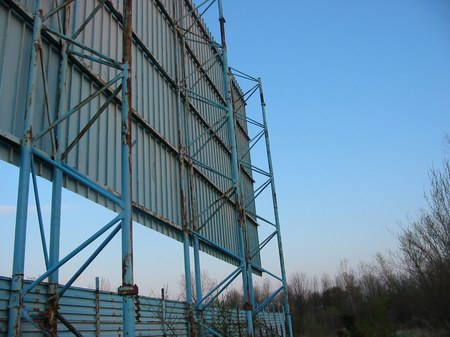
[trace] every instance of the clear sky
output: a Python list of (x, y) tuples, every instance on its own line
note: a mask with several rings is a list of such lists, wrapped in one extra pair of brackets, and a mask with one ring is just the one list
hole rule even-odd
[[(446, 0), (351, 0), (252, 1), (224, 0), (230, 65), (252, 75), (262, 77), (264, 81), (288, 275), (298, 271), (320, 276), (324, 272), (333, 274), (340, 260), (347, 258), (353, 266), (362, 260), (370, 260), (375, 253), (395, 249), (398, 223), (405, 225), (425, 203), (423, 197), (428, 188), (428, 169), (433, 165), (438, 167), (445, 153), (444, 138), (450, 131), (450, 3)], [(181, 245), (136, 225), (135, 230), (137, 283), (146, 294), (168, 284), (175, 294), (183, 270)], [(17, 170), (1, 162), (0, 220), (2, 235), (0, 274), (9, 276), (13, 235)], [(106, 221), (113, 216), (110, 212), (85, 202), (68, 191), (64, 196), (66, 227), (63, 231), (63, 253), (93, 230), (79, 214), (88, 214), (92, 221)], [(108, 277), (115, 288), (120, 277), (119, 241), (117, 239), (81, 281), (81, 285), (93, 284), (95, 275)], [(29, 276), (37, 276), (42, 268), (42, 259), (37, 258), (39, 250), (35, 221), (31, 219), (27, 270)], [(213, 277), (220, 277), (226, 267), (212, 258), (204, 257), (205, 264)], [(276, 258), (263, 255), (263, 263), (269, 266), (276, 265)], [(44, 215), (48, 218), (49, 196), (44, 194)], [(217, 25), (210, 14), (207, 19), (210, 26)]]
[(407, 217), (414, 218), (419, 207), (425, 206), (423, 196), (428, 187), (428, 170), (432, 165), (439, 166), (445, 152), (444, 138), (450, 126), (450, 2), (443, 0), (379, 0), (375, 1), (345, 0), (311, 0), (274, 2), (275, 1), (226, 1), (228, 40), (231, 64), (262, 77), (265, 85), (281, 215), (288, 272), (303, 271), (312, 274), (333, 273), (340, 259), (347, 258), (354, 264), (361, 260), (368, 260), (377, 252), (395, 248), (397, 242), (391, 232), (398, 232), (398, 223), (407, 224)]

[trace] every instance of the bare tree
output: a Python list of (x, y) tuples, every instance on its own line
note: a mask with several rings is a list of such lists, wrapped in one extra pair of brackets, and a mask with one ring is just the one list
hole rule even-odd
[(345, 259), (340, 262), (338, 269), (338, 273), (336, 277), (336, 282), (337, 286), (346, 291), (347, 296), (350, 307), (353, 314), (355, 313), (356, 303), (359, 292), (359, 286), (357, 280), (356, 275), (353, 269), (349, 268), (347, 259)]
[(408, 228), (404, 229), (399, 236), (400, 248), (403, 254), (403, 263), (409, 273), (423, 293), (423, 303), (426, 307), (429, 319), (450, 332), (450, 282), (450, 162), (445, 159), (442, 170), (432, 169), (430, 172), (431, 188), (429, 193), (426, 197), (428, 207), (420, 211), (416, 221), (412, 222)]
[(99, 286), (100, 290), (105, 291), (111, 291), (112, 289), (111, 285), (110, 280), (104, 277), (101, 277), (100, 280), (100, 284)]
[(241, 308), (243, 305), (243, 297), (242, 292), (234, 288), (230, 288), (226, 290), (225, 290), (221, 297), (221, 299), (226, 307), (230, 309)]
[(271, 289), (272, 287), (270, 279), (266, 278), (264, 278), (261, 284), (258, 284), (254, 286), (254, 294), (256, 303), (261, 303), (265, 300), (270, 296), (272, 291)]
[[(202, 292), (203, 296), (204, 295), (208, 293), (218, 284), (217, 280), (210, 277), (207, 271), (204, 270), (201, 272), (200, 281)], [(186, 300), (186, 295), (185, 278), (184, 274), (183, 274), (180, 279), (179, 284), (180, 291), (179, 295), (179, 299)], [(191, 290), (193, 299), (195, 302), (196, 297), (195, 280), (194, 278), (191, 278)], [(193, 275), (192, 271), (191, 274)], [(214, 295), (215, 293), (211, 294)]]

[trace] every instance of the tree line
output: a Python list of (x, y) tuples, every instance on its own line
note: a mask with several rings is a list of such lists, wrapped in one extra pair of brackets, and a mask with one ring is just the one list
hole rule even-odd
[[(341, 262), (334, 277), (325, 274), (320, 278), (307, 276), (303, 273), (296, 273), (289, 278), (288, 282), (290, 306), (295, 336), (310, 337), (433, 337), (450, 336), (450, 160), (444, 160), (442, 168), (430, 170), (430, 189), (426, 197), (426, 208), (419, 210), (417, 217), (397, 234), (398, 248), (396, 252), (387, 255), (377, 254), (372, 261), (360, 263), (357, 268), (350, 268), (346, 260)], [(221, 298), (222, 303), (231, 309), (242, 305), (242, 296), (239, 291), (232, 289)], [(256, 300), (260, 303), (272, 293), (271, 284), (267, 280), (254, 288)], [(273, 305), (281, 307), (282, 300), (278, 297)]]
[[(430, 170), (430, 189), (425, 197), (427, 206), (419, 211), (417, 217), (397, 233), (398, 247), (397, 252), (386, 255), (377, 254), (372, 261), (360, 263), (357, 268), (350, 268), (346, 260), (341, 262), (334, 277), (326, 274), (319, 278), (296, 272), (288, 280), (290, 308), (295, 336), (308, 337), (439, 337), (450, 336), (450, 161), (445, 159), (441, 168)], [(241, 291), (231, 288), (216, 300), (215, 305), (226, 310), (232, 310), (243, 307)], [(261, 304), (273, 291), (271, 283), (267, 279), (255, 287), (255, 300)], [(212, 289), (216, 281), (211, 279), (207, 275), (203, 275), (204, 289)], [(277, 297), (269, 310), (280, 311), (282, 298)]]
[(289, 281), (290, 304), (296, 336), (315, 337), (336, 336), (340, 337), (443, 336), (450, 336), (450, 161), (445, 159), (442, 168), (430, 170), (430, 189), (426, 197), (426, 208), (420, 210), (417, 217), (405, 228), (401, 229), (398, 235), (398, 251), (385, 256), (378, 254), (373, 261), (362, 263), (355, 269), (349, 268), (346, 261), (341, 263), (334, 278), (325, 275), (320, 279), (297, 273), (292, 276)]

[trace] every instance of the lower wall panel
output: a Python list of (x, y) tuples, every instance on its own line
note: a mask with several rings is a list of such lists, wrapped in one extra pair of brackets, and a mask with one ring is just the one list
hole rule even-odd
[[(69, 322), (84, 336), (113, 336), (117, 337), (123, 336), (122, 325), (122, 297), (116, 293), (71, 287), (59, 301), (59, 312)], [(187, 308), (185, 302), (166, 300), (164, 304), (161, 299), (139, 296), (135, 300), (136, 324), (136, 336), (188, 336)], [(203, 316), (208, 325), (220, 331), (223, 336), (245, 336), (245, 315), (243, 311), (223, 309), (219, 307), (210, 308), (204, 312)], [(42, 325), (45, 321), (45, 310), (47, 298), (47, 285), (44, 283), (39, 285), (25, 297), (25, 303), (29, 316)], [(285, 336), (283, 325), (284, 317), (282, 313), (263, 313), (259, 315), (256, 336)], [(0, 336), (6, 336), (8, 321), (8, 305), (10, 294), (10, 278), (0, 277)], [(22, 336), (46, 336), (27, 321), (22, 320)], [(58, 336), (75, 336), (65, 325), (58, 323)], [(202, 336), (214, 336), (205, 329)]]

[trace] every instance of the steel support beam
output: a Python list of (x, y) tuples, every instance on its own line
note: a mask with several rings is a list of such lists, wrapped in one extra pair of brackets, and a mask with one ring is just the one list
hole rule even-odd
[(274, 173), (271, 152), (270, 141), (269, 137), (266, 113), (266, 104), (265, 102), (263, 88), (261, 78), (258, 79), (259, 85), (261, 106), (263, 121), (265, 132), (265, 140), (268, 164), (269, 168), (269, 172), (272, 180), (271, 185), (272, 199), (274, 211), (275, 222), (277, 234), (277, 239), (279, 255), (280, 266), (282, 277), (282, 283), (284, 295), (284, 299), (283, 303), (286, 323), (288, 332), (290, 337), (294, 336), (293, 335), (292, 322), (290, 313), (288, 295), (288, 288), (287, 283), (285, 266), (284, 255), (282, 244), (279, 215), (278, 207), (275, 184)]
[[(62, 193), (62, 184), (63, 172), (55, 166), (53, 168), (52, 191), (51, 213), (50, 226), (50, 247), (49, 268), (53, 267), (59, 262), (60, 246), (61, 213)], [(48, 290), (49, 298), (47, 305), (48, 329), (53, 335), (57, 335), (58, 299), (60, 298), (56, 295), (58, 290), (59, 276), (59, 270), (57, 270), (49, 276), (49, 286)], [(66, 77), (68, 66), (68, 56), (67, 54), (69, 46), (67, 40), (61, 39), (61, 58), (58, 82), (58, 105), (55, 119), (59, 118), (65, 110), (66, 104)], [(70, 3), (67, 3), (62, 11), (62, 33), (67, 35), (70, 16)], [(54, 133), (55, 141), (55, 161), (61, 162), (61, 149), (59, 140), (61, 136), (61, 128), (57, 126)]]
[(131, 149), (132, 145), (131, 138), (131, 120), (132, 116), (131, 105), (132, 90), (131, 85), (131, 59), (132, 55), (131, 51), (132, 37), (132, 0), (125, 0), (123, 3), (123, 17), (122, 62), (123, 71), (124, 75), (122, 81), (122, 99), (121, 158), (121, 178), (123, 218), (121, 223), (122, 239), (122, 284), (119, 288), (119, 294), (123, 296), (123, 334), (127, 337), (135, 337), (135, 319), (134, 298), (138, 293), (138, 289), (133, 280), (133, 252), (132, 229), (132, 207), (131, 184)]
[[(182, 99), (182, 90), (184, 90), (183, 94), (186, 100), (186, 94), (184, 89), (185, 75), (185, 50), (183, 37), (180, 33), (180, 27), (176, 26), (174, 30), (175, 38), (174, 46), (175, 52), (176, 80), (178, 137), (179, 147), (178, 153), (180, 169), (180, 196), (182, 213), (183, 245), (185, 294), (187, 307), (188, 329), (189, 336), (192, 337), (196, 335), (194, 314), (193, 309), (192, 283), (190, 250), (191, 240), (191, 229), (190, 218), (192, 213), (190, 205), (189, 180), (190, 180), (189, 171), (186, 165), (185, 155), (187, 139), (186, 121), (186, 117), (188, 106)], [(181, 1), (174, 1), (173, 6), (174, 11), (178, 24), (180, 19), (183, 15), (183, 6)]]
[(240, 185), (240, 177), (238, 151), (236, 141), (235, 120), (231, 97), (231, 87), (229, 75), (228, 59), (225, 30), (225, 19), (223, 15), (223, 11), (222, 0), (218, 0), (219, 17), (221, 37), (223, 77), (225, 92), (226, 109), (228, 118), (228, 130), (231, 155), (231, 161), (233, 185), (236, 192), (236, 222), (238, 226), (238, 231), (240, 250), (243, 286), (244, 308), (246, 314), (247, 326), (247, 336), (254, 336), (252, 305), (251, 302), (251, 294), (253, 291), (253, 284), (249, 282), (249, 271), (247, 257), (247, 249), (245, 239), (245, 235), (246, 217), (242, 206), (243, 200)]
[[(65, 174), (93, 189), (121, 206), (120, 223), (95, 252), (68, 282), (69, 286), (120, 229), (122, 236), (122, 284), (118, 291), (123, 297), (123, 336), (135, 336), (134, 300), (138, 290), (133, 281), (133, 246), (132, 242), (131, 143), (131, 45), (133, 40), (140, 45), (136, 37), (132, 32), (131, 17), (132, 0), (123, 0), (123, 14), (113, 11), (113, 15), (119, 15), (123, 28), (123, 49), (122, 62), (118, 62), (76, 41), (76, 36), (103, 6), (111, 8), (111, 2), (100, 0), (88, 17), (72, 37), (67, 36), (69, 4), (72, 0), (65, 0), (44, 16), (45, 20), (53, 15), (64, 16), (59, 31), (42, 25), (41, 0), (36, 0), (34, 15), (27, 22), (33, 21), (33, 45), (28, 76), (27, 101), (22, 142), (13, 268), (8, 329), (8, 336), (20, 336), (20, 317), (27, 318), (33, 322), (23, 307), (23, 295), (32, 288), (23, 289), (23, 285), (29, 184), (33, 152), (40, 159), (53, 167), (52, 206), (50, 228), (50, 250), (47, 271), (41, 280), (49, 277), (48, 334), (57, 335), (57, 319), (68, 326), (57, 310), (59, 293), (56, 292), (59, 281), (58, 269), (69, 259), (59, 257), (62, 179)], [(204, 326), (201, 317), (203, 296), (201, 286), (200, 249), (199, 240), (213, 248), (218, 244), (202, 238), (200, 231), (208, 222), (203, 223), (197, 216), (195, 177), (203, 177), (202, 168), (207, 169), (232, 183), (232, 193), (224, 200), (235, 207), (236, 234), (239, 240), (239, 254), (233, 256), (240, 265), (238, 269), (242, 277), (248, 336), (254, 336), (253, 315), (256, 314), (252, 278), (252, 264), (246, 234), (246, 221), (256, 221), (245, 208), (254, 200), (244, 202), (241, 181), (241, 173), (252, 179), (250, 171), (261, 173), (252, 166), (240, 161), (236, 140), (236, 132), (245, 129), (237, 120), (238, 114), (233, 107), (232, 84), (233, 79), (229, 73), (222, 2), (218, 0), (221, 35), (221, 45), (210, 43), (223, 67), (224, 97), (214, 85), (219, 103), (210, 100), (206, 102), (220, 109), (219, 114), (224, 116), (212, 124), (205, 121), (189, 100), (202, 98), (191, 89), (204, 77), (209, 82), (207, 63), (195, 62), (201, 75), (191, 88), (187, 88), (186, 55), (193, 56), (184, 34), (180, 34), (181, 21), (175, 22), (175, 46), (178, 50), (177, 60), (181, 65), (177, 71), (176, 87), (178, 99), (179, 137), (179, 148), (172, 149), (180, 157), (181, 183), (183, 210), (183, 236), (186, 282), (186, 299), (189, 305), (196, 305), (198, 326)], [(122, 108), (121, 157), (121, 196), (114, 195), (86, 177), (76, 174), (76, 170), (64, 163), (65, 158), (58, 144), (60, 122), (99, 95), (113, 91), (108, 85), (101, 88), (92, 96), (85, 99), (73, 109), (67, 112), (65, 97), (65, 83), (69, 60), (77, 65), (80, 57), (121, 70), (120, 74), (108, 83), (121, 83), (99, 111), (98, 116), (113, 99)], [(53, 123), (49, 120), (49, 128), (33, 139), (32, 125), (38, 62), (38, 58), (41, 53), (41, 36), (61, 48), (61, 58), (59, 78), (59, 100)], [(193, 157), (212, 139), (218, 141), (230, 155), (232, 175), (222, 174), (209, 163), (195, 161)], [(187, 119), (190, 112), (205, 125), (207, 139), (196, 153), (190, 154), (189, 144)], [(43, 154), (33, 147), (33, 142), (48, 132), (54, 143), (52, 157)], [(287, 291), (275, 190), (272, 184), (277, 234), (279, 245), (283, 287), (287, 299)], [(273, 177), (261, 80), (257, 80), (263, 108), (264, 126), (270, 169), (266, 176)], [(195, 288), (196, 296), (194, 301), (191, 289), (192, 284), (190, 246), (194, 252)], [(217, 132), (227, 125), (229, 148)], [(94, 56), (69, 51), (70, 44), (76, 45)], [(181, 19), (185, 8), (192, 5), (186, 0), (178, 2)], [(287, 325), (292, 332), (288, 305), (285, 309)], [(232, 282), (237, 274), (223, 282), (224, 288)], [(205, 176), (205, 180), (220, 192), (222, 188), (217, 187)], [(74, 142), (78, 141), (85, 133), (80, 132)], [(94, 123), (93, 119), (85, 126), (86, 130)], [(45, 66), (41, 64), (45, 85)], [(80, 252), (84, 247), (84, 243), (75, 250)], [(122, 97), (115, 97), (122, 88)], [(48, 111), (48, 94), (45, 88)], [(191, 336), (197, 333), (192, 329)], [(211, 1), (207, 9), (215, 2)]]
[(26, 96), (26, 106), (21, 151), (19, 180), (15, 232), (13, 264), (11, 287), (11, 295), (9, 305), (8, 336), (21, 336), (21, 315), (23, 303), (22, 286), (23, 288), (25, 256), (26, 237), (28, 202), (28, 198), (30, 186), (30, 180), (32, 153), (32, 122), (34, 113), (38, 57), (41, 46), (42, 12), (42, 0), (37, 0), (35, 3), (32, 40), (32, 45), (29, 66), (28, 80)]

